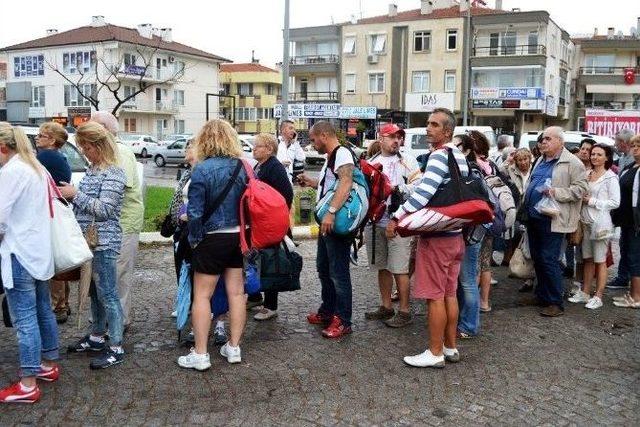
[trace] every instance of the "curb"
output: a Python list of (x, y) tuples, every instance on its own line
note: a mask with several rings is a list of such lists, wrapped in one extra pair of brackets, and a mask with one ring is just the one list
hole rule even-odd
[[(305, 226), (296, 226), (293, 230), (293, 235), (294, 239), (314, 239), (318, 236), (319, 228), (317, 224)], [(139, 240), (140, 244), (170, 244), (174, 241), (171, 237), (167, 238), (161, 236), (159, 232), (141, 232)]]

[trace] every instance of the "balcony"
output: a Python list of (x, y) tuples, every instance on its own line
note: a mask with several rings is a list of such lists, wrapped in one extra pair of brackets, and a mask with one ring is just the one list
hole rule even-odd
[(118, 67), (113, 66), (113, 69), (119, 78), (125, 80), (138, 80), (158, 82), (170, 82), (175, 80), (181, 76), (177, 69), (169, 68), (158, 68), (150, 66), (148, 67), (133, 65), (121, 65)]
[[(339, 96), (338, 92), (324, 91), (326, 92), (295, 92), (289, 93), (289, 102), (299, 102), (303, 103), (316, 102), (339, 102)], [(281, 101), (281, 96), (277, 98)]]
[(633, 69), (635, 75), (640, 75), (640, 66), (617, 67), (601, 66), (592, 66), (588, 67), (580, 67), (579, 71), (581, 75), (623, 75), (627, 69)]
[[(129, 100), (120, 106), (120, 111), (129, 113), (144, 114), (149, 114), (172, 115), (177, 113), (181, 106), (175, 102), (167, 101), (158, 101), (138, 100), (132, 99), (134, 100)], [(115, 106), (115, 103), (111, 102), (107, 105), (107, 109), (110, 110)]]
[(490, 46), (477, 46), (472, 49), (471, 67), (502, 66), (519, 66), (524, 65), (539, 66), (546, 67), (546, 47), (543, 45), (515, 45), (511, 46), (494, 47)]
[(576, 108), (595, 109), (620, 110), (640, 110), (640, 101), (615, 101), (611, 100), (601, 101), (589, 101), (580, 100), (576, 101)]
[(482, 46), (473, 48), (473, 56), (479, 57), (496, 56), (512, 56), (535, 55), (546, 55), (546, 47), (543, 45), (530, 45), (525, 45), (504, 46), (498, 47)]
[(290, 65), (290, 72), (295, 73), (336, 73), (337, 75), (339, 60), (339, 54), (327, 54), (325, 55), (303, 55), (291, 57), (289, 61)]

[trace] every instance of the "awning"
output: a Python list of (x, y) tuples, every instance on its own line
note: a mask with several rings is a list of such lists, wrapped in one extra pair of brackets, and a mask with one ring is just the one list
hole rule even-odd
[(636, 94), (640, 93), (640, 84), (626, 85), (628, 84), (587, 84), (586, 87), (586, 92), (589, 93), (617, 94)]

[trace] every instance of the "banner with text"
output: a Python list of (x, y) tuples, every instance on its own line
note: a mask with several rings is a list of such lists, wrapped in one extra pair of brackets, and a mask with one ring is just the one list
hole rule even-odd
[(585, 113), (585, 130), (589, 133), (603, 136), (614, 137), (618, 132), (624, 128), (629, 128), (635, 134), (640, 133), (640, 111), (634, 110), (622, 110), (616, 111), (593, 109), (588, 109)]
[[(309, 118), (315, 118), (326, 119), (330, 118), (351, 119), (376, 119), (377, 107), (359, 106), (345, 106), (335, 103), (324, 104), (316, 103), (301, 104), (288, 104), (288, 116), (290, 119)], [(279, 118), (282, 116), (282, 104), (274, 104), (274, 117)]]

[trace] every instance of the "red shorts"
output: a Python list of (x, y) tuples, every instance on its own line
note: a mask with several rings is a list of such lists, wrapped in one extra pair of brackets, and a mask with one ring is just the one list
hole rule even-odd
[(417, 299), (438, 300), (448, 297), (456, 297), (457, 284), (465, 249), (464, 241), (461, 234), (456, 236), (434, 237), (419, 237), (417, 245), (413, 297)]

